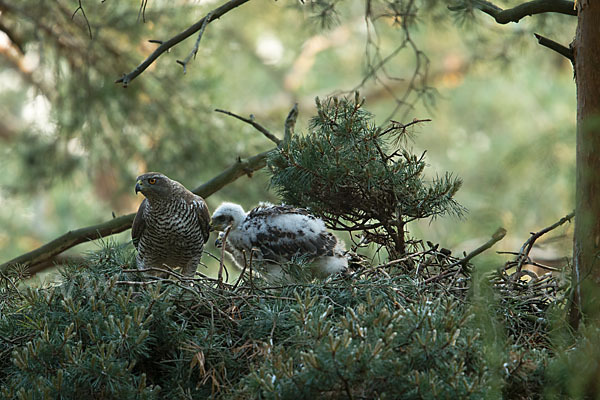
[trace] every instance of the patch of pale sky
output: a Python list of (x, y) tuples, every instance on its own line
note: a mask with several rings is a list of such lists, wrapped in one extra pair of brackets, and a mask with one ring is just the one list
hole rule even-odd
[[(4, 32), (0, 31), (0, 49), (4, 50), (10, 46), (11, 42), (8, 36)], [(1, 16), (1, 11), (0, 14)]]
[(69, 153), (75, 156), (83, 156), (87, 154), (87, 152), (82, 144), (80, 139), (76, 137), (72, 137), (68, 142), (67, 145), (67, 149)]
[(275, 65), (281, 62), (284, 54), (284, 47), (280, 39), (271, 33), (266, 33), (259, 36), (256, 43), (256, 48), (255, 50), (257, 54), (265, 64), (270, 65)]
[(40, 94), (35, 89), (31, 88), (27, 92), (28, 99), (24, 105), (21, 114), (22, 119), (26, 122), (32, 124), (40, 132), (49, 135), (53, 133), (56, 127), (50, 116), (51, 107), (50, 103), (46, 97)]

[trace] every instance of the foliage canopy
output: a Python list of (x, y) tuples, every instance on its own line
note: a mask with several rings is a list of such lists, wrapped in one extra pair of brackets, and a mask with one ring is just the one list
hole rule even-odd
[(466, 210), (453, 199), (463, 181), (447, 173), (428, 182), (424, 175), (425, 167), (424, 152), (420, 157), (407, 150), (407, 126), (394, 122), (388, 126), (376, 126), (373, 115), (363, 108), (363, 103), (356, 92), (354, 100), (331, 98), (322, 103), (317, 99), (317, 115), (311, 119), (308, 135), (294, 135), (269, 157), (268, 164), (271, 175), (271, 184), (286, 203), (309, 208), (323, 218), (331, 228), (352, 231), (364, 231), (370, 240), (386, 246), (389, 254), (394, 258), (405, 254), (405, 225), (417, 219), (430, 218), (446, 214), (461, 216)]

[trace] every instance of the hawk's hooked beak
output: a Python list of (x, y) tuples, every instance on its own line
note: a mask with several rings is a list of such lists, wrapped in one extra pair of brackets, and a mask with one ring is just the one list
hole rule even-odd
[(136, 194), (142, 190), (142, 182), (143, 181), (139, 180), (136, 183), (135, 188), (135, 192)]

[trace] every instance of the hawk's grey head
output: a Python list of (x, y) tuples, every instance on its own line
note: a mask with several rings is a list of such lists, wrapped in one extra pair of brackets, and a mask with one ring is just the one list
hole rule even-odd
[(246, 217), (246, 213), (240, 205), (228, 202), (224, 202), (218, 207), (212, 215), (211, 226), (211, 231), (224, 231), (230, 225), (231, 229), (235, 229), (243, 222)]
[(161, 198), (165, 198), (169, 197), (173, 189), (173, 181), (163, 174), (156, 172), (150, 172), (139, 176), (136, 181), (135, 190), (136, 194), (140, 191), (147, 199)]

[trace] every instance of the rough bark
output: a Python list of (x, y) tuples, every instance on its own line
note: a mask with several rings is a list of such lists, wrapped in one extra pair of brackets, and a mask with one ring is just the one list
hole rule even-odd
[(578, 4), (578, 25), (574, 46), (577, 95), (576, 184), (576, 208), (574, 242), (573, 293), (569, 319), (573, 328), (577, 328), (582, 316), (586, 318), (597, 318), (600, 314), (600, 185), (600, 1), (580, 0)]

